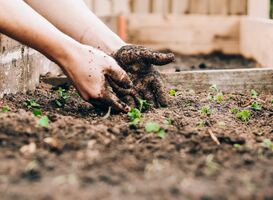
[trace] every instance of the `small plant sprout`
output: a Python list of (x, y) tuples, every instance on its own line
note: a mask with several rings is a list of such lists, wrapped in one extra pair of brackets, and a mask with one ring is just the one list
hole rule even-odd
[(232, 114), (236, 114), (240, 111), (236, 108), (231, 108), (230, 111)]
[(57, 92), (59, 96), (60, 97), (56, 100), (55, 101), (56, 105), (59, 107), (63, 107), (67, 102), (70, 97), (65, 89), (64, 89), (60, 87), (61, 88), (58, 88)]
[(166, 120), (165, 118), (164, 124), (168, 125), (172, 125), (173, 124), (173, 120), (171, 118), (167, 118)]
[(34, 115), (35, 116), (41, 116), (42, 114), (42, 113), (41, 109), (35, 108), (32, 110), (32, 112)]
[(140, 110), (136, 108), (132, 108), (130, 112), (128, 112), (128, 116), (130, 117), (131, 125), (132, 125), (136, 126), (141, 120), (141, 114)]
[(271, 140), (269, 139), (265, 139), (262, 144), (262, 146), (273, 151), (273, 144)]
[(214, 85), (211, 85), (209, 89), (214, 92), (218, 92), (219, 90), (217, 85), (216, 84), (212, 84)]
[(196, 123), (198, 124), (196, 125), (198, 128), (202, 128), (203, 127), (207, 124), (207, 122), (203, 120), (200, 121)]
[(39, 108), (40, 108), (40, 104), (39, 104), (34, 100), (27, 100), (24, 104), (26, 105), (28, 109)]
[(224, 100), (224, 96), (222, 92), (219, 93), (213, 97), (213, 100), (217, 102), (218, 103), (220, 103)]
[(252, 88), (251, 93), (251, 97), (253, 98), (257, 98), (258, 97), (258, 93), (254, 90)]
[(177, 91), (175, 89), (171, 89), (169, 92), (169, 95), (173, 97), (177, 96)]
[(212, 113), (211, 109), (209, 108), (211, 107), (205, 106), (201, 108), (199, 112), (203, 115), (208, 116), (210, 116)]
[(7, 106), (3, 106), (1, 110), (3, 112), (1, 113), (5, 113), (9, 112), (9, 107)]
[(47, 128), (48, 128), (49, 123), (49, 119), (48, 116), (43, 116), (38, 120), (37, 124), (42, 127)]
[(241, 111), (236, 114), (236, 118), (244, 122), (248, 121), (249, 120), (251, 116), (251, 112), (248, 110), (243, 110)]
[(138, 99), (140, 107), (139, 105), (139, 111), (142, 112), (142, 111), (147, 109), (151, 104), (149, 104), (147, 100), (139, 99)]
[(255, 110), (262, 110), (262, 108), (261, 104), (257, 103), (258, 102), (254, 102), (251, 104), (251, 108)]
[(150, 122), (145, 125), (145, 130), (149, 133), (156, 133), (158, 137), (163, 138), (165, 138), (166, 134), (165, 130), (160, 127), (160, 125), (154, 122)]
[(237, 149), (240, 149), (241, 147), (241, 145), (239, 144), (234, 144), (233, 147)]

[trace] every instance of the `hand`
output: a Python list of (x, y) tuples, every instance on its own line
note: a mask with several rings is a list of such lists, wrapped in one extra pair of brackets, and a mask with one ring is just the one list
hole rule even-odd
[(106, 109), (110, 106), (117, 111), (130, 112), (130, 107), (119, 99), (114, 93), (109, 85), (106, 80), (109, 79), (120, 87), (126, 89), (128, 89), (132, 84), (129, 77), (126, 73), (117, 63), (113, 58), (107, 55), (101, 51), (97, 49), (93, 48), (89, 46), (82, 45), (80, 48), (73, 52), (73, 54), (64, 65), (62, 65), (65, 72), (72, 81), (73, 84), (79, 92), (83, 99), (91, 103), (96, 106)]
[(125, 89), (118, 87), (115, 83), (111, 83), (111, 85), (115, 91), (122, 100), (126, 102), (130, 105), (135, 106), (139, 103), (137, 99), (144, 99), (153, 104), (157, 107), (162, 106), (167, 106), (168, 96), (163, 83), (160, 73), (155, 69), (153, 65), (165, 65), (174, 61), (176, 57), (171, 53), (167, 54), (156, 52), (152, 50), (142, 46), (131, 45), (127, 45), (118, 50), (113, 56), (120, 66), (127, 72), (134, 84), (134, 89), (125, 90)]

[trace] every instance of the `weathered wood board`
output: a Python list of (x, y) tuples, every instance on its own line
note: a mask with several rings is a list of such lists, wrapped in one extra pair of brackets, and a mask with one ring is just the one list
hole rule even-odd
[(240, 52), (239, 42), (240, 18), (236, 16), (214, 16), (192, 15), (186, 15), (182, 16), (178, 15), (170, 15), (162, 16), (154, 14), (150, 14), (146, 15), (142, 14), (140, 15), (136, 14), (134, 15), (128, 15), (127, 18), (128, 23), (127, 28), (129, 42), (146, 45), (158, 49), (170, 49), (182, 54), (203, 54), (215, 51), (221, 51), (230, 54), (239, 54)]
[(225, 92), (239, 92), (254, 89), (258, 91), (261, 91), (273, 93), (273, 69), (237, 69), (235, 70), (222, 70), (200, 71), (188, 72), (168, 73), (164, 73), (163, 75), (166, 81), (169, 85), (169, 87), (180, 89), (207, 90), (211, 85), (216, 84), (219, 89)]
[[(162, 74), (168, 88), (181, 89), (191, 89), (197, 91), (207, 90), (210, 86), (216, 84), (221, 91), (226, 92), (242, 92), (248, 90), (254, 89), (254, 90), (273, 93), (273, 69), (235, 69), (231, 70), (213, 70), (185, 72), (163, 73)], [(65, 77), (44, 78), (43, 81), (48, 84), (56, 86), (66, 84), (64, 83), (70, 84), (69, 80)]]

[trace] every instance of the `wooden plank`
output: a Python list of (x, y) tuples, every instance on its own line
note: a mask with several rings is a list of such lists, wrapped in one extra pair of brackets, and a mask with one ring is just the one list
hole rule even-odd
[(170, 48), (172, 50), (182, 54), (192, 54), (209, 53), (215, 51), (221, 51), (230, 54), (236, 54), (240, 53), (239, 39), (240, 33), (240, 17), (234, 16), (229, 16), (187, 15), (182, 16), (178, 15), (159, 16), (154, 14), (145, 15), (141, 14), (142, 15), (133, 15), (127, 16), (128, 25), (127, 26), (129, 42), (146, 45), (158, 49), (166, 49)]
[(270, 0), (248, 0), (248, 6), (247, 11), (249, 16), (254, 17), (264, 18), (269, 19), (270, 15)]
[(229, 0), (209, 0), (209, 14), (214, 14), (227, 15), (229, 10)]
[(240, 40), (241, 48), (241, 52), (244, 56), (255, 59), (257, 61), (264, 67), (273, 68), (273, 58), (272, 54), (273, 50), (273, 20), (266, 19), (260, 18), (254, 18), (244, 17), (246, 18), (242, 18), (241, 23), (240, 35), (241, 41)]
[(113, 14), (115, 15), (119, 15), (126, 14), (130, 13), (130, 0), (112, 0), (112, 6)]
[(247, 0), (229, 0), (230, 2), (230, 8), (229, 13), (232, 15), (246, 15), (247, 13)]
[(146, 13), (146, 14), (151, 12), (151, 0), (132, 0), (132, 7), (133, 13)]
[(151, 7), (152, 13), (154, 13), (165, 14), (170, 13), (170, 1), (168, 0), (152, 0), (152, 9)]
[[(202, 91), (207, 90), (210, 86), (215, 84), (221, 91), (226, 92), (238, 92), (249, 91), (253, 89), (259, 92), (273, 92), (273, 69), (235, 69), (231, 70), (215, 70), (197, 71), (193, 71), (170, 73), (161, 73), (164, 79), (166, 84), (169, 88), (174, 88), (182, 90), (188, 89), (192, 89), (196, 91)], [(62, 77), (49, 77), (42, 79), (45, 83), (56, 86), (61, 85), (66, 83), (70, 85), (70, 81), (64, 76)]]
[(209, 0), (190, 0), (190, 14), (208, 14), (209, 12)]
[(206, 90), (212, 85), (216, 84), (221, 91), (228, 92), (236, 92), (249, 91), (252, 89), (256, 90), (260, 92), (262, 91), (273, 93), (273, 69), (236, 69), (234, 70), (222, 70), (200, 71), (188, 72), (168, 73), (164, 73), (163, 76), (170, 87), (180, 89), (185, 89), (202, 90)]
[(189, 13), (189, 5), (190, 7), (189, 1), (191, 0), (172, 0), (171, 3), (171, 13), (174, 14), (185, 14)]

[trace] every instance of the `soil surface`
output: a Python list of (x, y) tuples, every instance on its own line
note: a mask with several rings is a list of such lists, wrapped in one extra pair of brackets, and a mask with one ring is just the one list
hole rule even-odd
[(186, 55), (182, 55), (176, 54), (176, 61), (166, 66), (157, 67), (163, 71), (174, 71), (178, 72), (183, 71), (209, 70), (228, 69), (252, 68), (254, 68), (260, 67), (260, 66), (257, 62), (251, 59), (248, 59), (240, 55), (227, 55), (220, 53), (215, 52), (215, 53), (210, 54), (206, 55), (191, 55), (193, 56)]
[[(272, 103), (273, 95), (260, 93), (257, 98), (251, 96), (249, 92), (241, 94), (234, 94), (224, 93), (222, 101), (217, 102), (207, 96), (215, 94), (209, 90), (201, 93), (192, 91), (178, 91), (175, 97), (171, 97), (169, 108), (151, 109), (143, 114), (141, 123), (135, 128), (130, 125), (128, 116), (124, 114), (106, 116), (96, 110), (90, 105), (82, 101), (73, 89), (69, 89), (69, 97), (63, 108), (58, 108), (55, 101), (58, 97), (57, 91), (44, 84), (34, 92), (30, 92), (26, 94), (8, 95), (1, 100), (0, 107), (9, 105), (9, 112), (0, 114), (0, 199), (7, 200), (18, 199), (22, 200), (93, 199), (137, 199), (273, 199), (273, 107)], [(28, 100), (34, 100), (39, 104), (42, 111), (49, 119), (49, 128), (43, 128), (37, 124), (40, 117), (35, 117), (32, 113), (32, 108), (24, 103)], [(156, 133), (147, 133), (144, 127), (147, 122), (156, 122), (167, 132), (166, 137), (162, 139), (158, 137)], [(249, 121), (243, 122), (236, 118), (235, 114), (230, 112), (231, 108), (247, 109), (252, 113)], [(255, 110), (249, 107), (255, 101), (262, 105), (261, 110)], [(210, 107), (211, 114), (207, 115), (199, 111), (205, 106)]]

